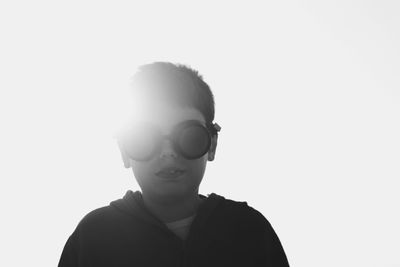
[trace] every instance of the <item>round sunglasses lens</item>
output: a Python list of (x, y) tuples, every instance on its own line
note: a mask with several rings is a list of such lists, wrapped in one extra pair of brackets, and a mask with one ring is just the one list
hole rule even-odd
[(193, 125), (183, 129), (180, 134), (179, 139), (179, 145), (182, 152), (187, 156), (191, 158), (195, 158), (201, 156), (208, 150), (210, 142), (208, 132), (201, 126)]
[(152, 154), (155, 149), (155, 134), (154, 130), (144, 125), (133, 127), (127, 132), (123, 141), (124, 146), (128, 154), (132, 159), (140, 161), (141, 160), (145, 160), (149, 158)]

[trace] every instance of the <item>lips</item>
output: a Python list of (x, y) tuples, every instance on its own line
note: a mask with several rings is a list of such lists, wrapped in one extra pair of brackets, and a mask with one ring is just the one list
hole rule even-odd
[(176, 178), (182, 175), (185, 171), (185, 170), (175, 167), (166, 167), (156, 173), (156, 175), (165, 178)]

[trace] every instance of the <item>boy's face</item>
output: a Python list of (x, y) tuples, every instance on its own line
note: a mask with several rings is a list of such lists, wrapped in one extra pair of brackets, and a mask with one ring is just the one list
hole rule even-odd
[[(214, 136), (211, 141), (211, 146), (208, 152), (200, 158), (192, 160), (186, 159), (173, 149), (173, 147), (169, 140), (165, 139), (162, 144), (161, 152), (147, 161), (137, 161), (130, 159), (124, 150), (121, 146), (120, 148), (125, 167), (132, 167), (133, 172), (136, 179), (143, 192), (156, 198), (167, 199), (180, 199), (197, 193), (206, 168), (207, 161), (213, 161), (217, 143), (217, 136)], [(205, 126), (205, 120), (203, 115), (196, 109), (188, 107), (182, 107), (164, 104), (166, 105), (158, 105), (156, 109), (146, 113), (145, 119), (141, 118), (139, 122), (144, 121), (149, 122), (158, 127), (164, 135), (170, 134), (174, 126), (181, 122), (188, 120), (196, 120)], [(185, 171), (181, 176), (175, 179), (162, 178), (155, 174), (165, 167), (176, 167)]]

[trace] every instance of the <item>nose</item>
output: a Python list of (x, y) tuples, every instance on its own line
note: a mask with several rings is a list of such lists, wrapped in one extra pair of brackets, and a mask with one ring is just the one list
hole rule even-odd
[(163, 141), (160, 155), (160, 158), (168, 157), (172, 157), (177, 158), (178, 155), (177, 154), (173, 147), (172, 140), (168, 139), (164, 139), (164, 143)]

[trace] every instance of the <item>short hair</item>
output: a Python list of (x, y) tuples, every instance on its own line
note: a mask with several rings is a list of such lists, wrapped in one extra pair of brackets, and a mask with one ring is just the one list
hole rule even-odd
[[(131, 78), (131, 88), (133, 93), (140, 92), (140, 95), (144, 95), (149, 98), (150, 102), (155, 98), (160, 98), (166, 102), (194, 108), (200, 111), (204, 117), (207, 125), (212, 125), (215, 114), (215, 107), (214, 96), (208, 84), (203, 79), (199, 72), (186, 65), (180, 64), (175, 64), (168, 62), (156, 62), (139, 66), (138, 70)], [(216, 134), (214, 127), (211, 127), (212, 134)]]

